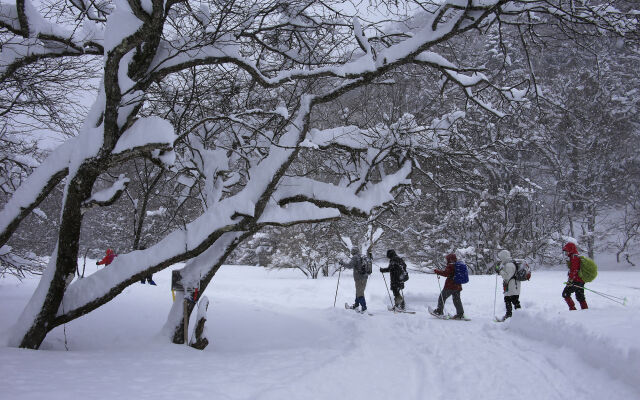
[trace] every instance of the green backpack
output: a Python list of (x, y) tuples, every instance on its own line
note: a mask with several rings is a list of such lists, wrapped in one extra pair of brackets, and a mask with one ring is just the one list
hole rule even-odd
[(580, 256), (580, 268), (578, 272), (578, 275), (585, 283), (593, 281), (597, 276), (598, 271), (597, 270), (597, 265), (593, 260), (589, 258), (584, 256)]

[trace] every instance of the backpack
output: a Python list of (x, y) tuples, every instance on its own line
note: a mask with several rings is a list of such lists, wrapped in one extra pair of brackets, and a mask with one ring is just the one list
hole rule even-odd
[(591, 259), (587, 257), (583, 256), (579, 256), (580, 258), (580, 268), (578, 272), (578, 275), (585, 283), (593, 281), (597, 276), (598, 271), (597, 270), (597, 266), (595, 262)]
[(371, 258), (367, 256), (363, 261), (364, 267), (364, 273), (368, 275), (372, 274), (372, 260)]
[(464, 262), (460, 261), (456, 261), (454, 268), (454, 272), (453, 281), (458, 284), (464, 284), (469, 282), (468, 270), (467, 266)]
[(398, 259), (399, 263), (401, 267), (400, 269), (400, 273), (398, 277), (399, 282), (403, 283), (409, 280), (409, 277), (406, 264), (403, 259), (399, 258)]
[(531, 272), (529, 271), (528, 266), (526, 262), (524, 267), (521, 265), (522, 263), (515, 260), (511, 260), (511, 262), (515, 265), (516, 269), (516, 270), (512, 278), (516, 280), (517, 281), (526, 281), (530, 280), (531, 276)]

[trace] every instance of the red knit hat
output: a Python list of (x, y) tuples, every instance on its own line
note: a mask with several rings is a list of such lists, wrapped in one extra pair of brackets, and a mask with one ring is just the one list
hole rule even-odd
[(562, 250), (567, 252), (569, 254), (578, 254), (577, 248), (575, 244), (571, 242), (567, 242), (569, 243), (566, 243), (562, 249)]
[(455, 263), (457, 260), (457, 258), (455, 254), (451, 253), (446, 256), (446, 259), (447, 263)]

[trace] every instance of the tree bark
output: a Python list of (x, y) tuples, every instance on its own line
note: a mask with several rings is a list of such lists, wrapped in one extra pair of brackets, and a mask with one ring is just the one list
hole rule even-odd
[(74, 276), (77, 268), (77, 259), (79, 248), (79, 236), (83, 218), (81, 208), (83, 202), (90, 197), (93, 185), (98, 175), (97, 170), (91, 161), (84, 162), (67, 187), (66, 197), (60, 224), (55, 266), (49, 266), (56, 269), (46, 291), (44, 301), (30, 326), (24, 334), (18, 347), (33, 349), (38, 349), (48, 332), (55, 327), (54, 320), (61, 304), (70, 276)]

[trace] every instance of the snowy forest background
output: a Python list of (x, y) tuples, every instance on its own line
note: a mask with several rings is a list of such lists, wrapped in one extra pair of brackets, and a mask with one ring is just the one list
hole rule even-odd
[[(369, 231), (381, 228), (384, 232), (372, 251), (378, 259), (391, 247), (414, 264), (440, 265), (444, 254), (455, 251), (483, 274), (495, 263), (496, 249), (505, 248), (536, 266), (556, 262), (566, 238), (575, 238), (585, 254), (614, 253), (619, 264), (636, 266), (640, 261), (640, 120), (640, 33), (633, 1), (425, 1), (360, 3), (301, 1), (63, 1), (19, 2), (0, 4), (0, 181), (2, 210), (0, 274), (42, 273), (48, 262), (50, 285), (41, 287), (21, 321), (20, 346), (37, 348), (47, 330), (95, 309), (143, 276), (184, 260), (193, 283), (205, 287), (223, 262), (299, 268), (310, 277), (331, 273), (345, 253), (341, 235), (363, 244)], [(106, 271), (89, 284), (71, 280), (83, 271), (82, 257), (99, 258), (107, 247), (117, 251), (119, 272)], [(57, 310), (63, 297), (68, 309)], [(181, 335), (178, 321), (173, 340)]]

